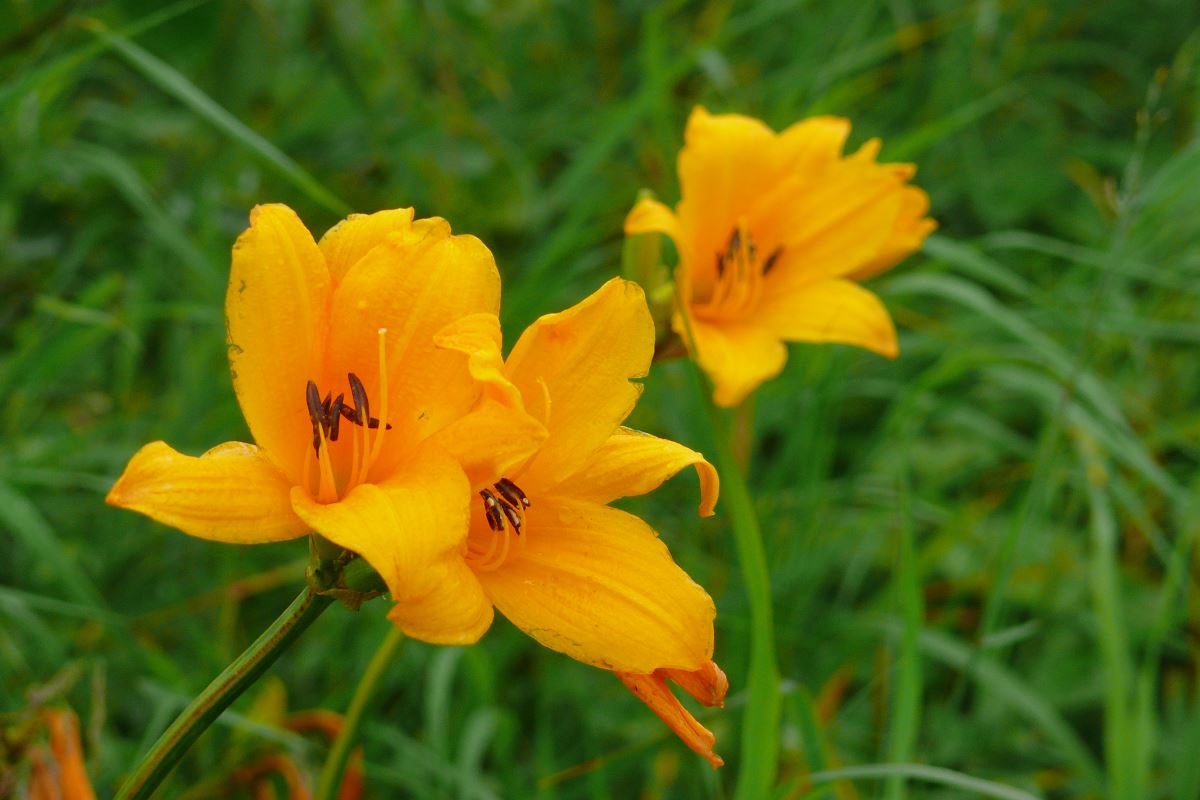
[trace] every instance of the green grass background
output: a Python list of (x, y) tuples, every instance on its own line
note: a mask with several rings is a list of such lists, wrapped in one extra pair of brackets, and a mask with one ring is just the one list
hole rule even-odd
[[(902, 355), (895, 363), (842, 347), (793, 346), (786, 372), (758, 394), (750, 482), (770, 562), (783, 699), (778, 797), (977, 797), (965, 775), (1045, 798), (1197, 798), (1200, 794), (1195, 557), (1200, 479), (1200, 8), (1193, 2), (788, 1), (745, 3), (332, 2), (44, 3), (10, 0), (0, 18), (0, 711), (17, 711), (50, 680), (82, 717), (90, 774), (104, 797), (165, 725), (300, 589), (304, 543), (246, 548), (200, 542), (101, 502), (135, 448), (159, 437), (190, 453), (248, 435), (231, 390), (224, 352), (222, 301), (230, 247), (255, 202), (288, 202), (318, 234), (349, 210), (412, 205), (488, 242), (504, 274), (504, 320), (509, 341), (533, 318), (576, 301), (619, 270), (622, 216), (642, 186), (675, 201), (674, 160), (692, 104), (758, 115), (778, 128), (809, 114), (836, 113), (854, 120), (852, 145), (880, 135), (885, 159), (915, 161), (941, 227), (922, 252), (874, 282), (900, 327)], [(627, 506), (648, 518), (718, 605), (717, 656), (733, 684), (725, 710), (703, 713), (730, 765), (714, 775), (611, 677), (540, 648), (501, 619), (480, 645), (459, 650), (407, 643), (386, 675), (363, 731), (369, 797), (726, 798), (735, 782), (749, 638), (747, 603), (726, 521), (695, 519), (696, 481), (688, 474)], [(388, 624), (379, 601), (354, 614), (335, 607), (187, 755), (162, 797), (201, 796), (253, 753), (276, 747), (319, 766), (323, 748), (260, 724), (272, 707), (344, 709)], [(711, 452), (711, 431), (686, 364), (656, 366), (632, 424)], [(805, 775), (864, 766), (839, 781)]]

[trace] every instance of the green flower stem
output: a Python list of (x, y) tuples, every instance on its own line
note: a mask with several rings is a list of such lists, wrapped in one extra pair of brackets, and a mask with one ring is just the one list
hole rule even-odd
[(319, 595), (307, 586), (286, 610), (234, 661), (196, 697), (162, 735), (127, 779), (116, 796), (116, 800), (141, 800), (150, 796), (192, 744), (227, 707), (260, 677), (280, 655), (332, 602), (332, 597)]
[(732, 443), (733, 430), (728, 419), (712, 405), (707, 388), (701, 385), (713, 426), (717, 464), (721, 478), (723, 507), (732, 527), (739, 562), (749, 601), (751, 624), (751, 640), (748, 696), (741, 736), (741, 756), (735, 797), (739, 800), (758, 800), (769, 797), (776, 777), (781, 702), (775, 648), (773, 614), (768, 566), (757, 516)]
[(315, 800), (336, 800), (351, 752), (357, 740), (365, 709), (372, 698), (385, 669), (392, 664), (405, 637), (397, 627), (391, 627), (388, 634), (375, 652), (359, 682), (346, 713), (342, 727), (326, 759), (319, 777)]

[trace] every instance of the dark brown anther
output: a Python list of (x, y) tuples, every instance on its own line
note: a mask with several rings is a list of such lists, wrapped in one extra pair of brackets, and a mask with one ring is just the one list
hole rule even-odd
[(313, 430), (313, 448), (319, 455), (320, 445), (320, 431), (326, 424), (327, 418), (324, 407), (320, 400), (319, 392), (314, 381), (309, 380), (306, 387), (306, 401)]
[(520, 535), (522, 530), (522, 518), (520, 512), (511, 506), (502, 503), (499, 508), (512, 526), (517, 534)]
[[(378, 418), (370, 418), (368, 421), (368, 428), (372, 429), (376, 429), (379, 427), (380, 421)], [(393, 426), (390, 423), (386, 425), (386, 430), (391, 430)]]
[(479, 494), (483, 500), (485, 511), (485, 515), (490, 528), (495, 532), (502, 532), (504, 529), (504, 517), (500, 509), (501, 507), (497, 499), (490, 491), (485, 489), (480, 491)]
[[(351, 389), (351, 393), (355, 406), (355, 420), (356, 424), (362, 425), (368, 422), (369, 418), (369, 406), (366, 391), (362, 381), (352, 372), (348, 374), (348, 380)], [(376, 420), (376, 428), (378, 423)]]
[(762, 274), (766, 275), (775, 265), (782, 252), (782, 248), (777, 248), (767, 257), (763, 267)]
[(340, 394), (332, 402), (327, 413), (327, 418), (329, 426), (329, 441), (337, 441), (339, 434), (339, 425), (342, 414), (343, 407), (344, 394)]
[(502, 478), (495, 484), (495, 488), (506, 501), (515, 508), (530, 508), (531, 502), (522, 490), (513, 482), (506, 478)]

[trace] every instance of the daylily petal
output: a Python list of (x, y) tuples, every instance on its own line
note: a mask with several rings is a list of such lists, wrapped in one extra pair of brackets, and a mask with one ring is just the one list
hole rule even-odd
[(659, 674), (669, 679), (702, 704), (709, 707), (723, 707), (729, 684), (727, 677), (715, 662), (711, 660), (698, 669), (690, 671), (671, 669), (658, 670)]
[(759, 120), (735, 114), (711, 115), (703, 107), (696, 107), (689, 117), (685, 132), (685, 143), (677, 161), (682, 199), (677, 209), (681, 234), (691, 243), (680, 249), (680, 257), (685, 261), (697, 292), (706, 295), (715, 277), (715, 257), (724, 247), (739, 218), (750, 210), (758, 199), (771, 190), (781, 179), (782, 173), (776, 156), (775, 133)]
[(383, 243), (390, 234), (404, 232), (411, 226), (414, 216), (413, 208), (382, 210), (371, 214), (352, 214), (325, 233), (318, 244), (326, 260), (332, 280), (336, 286), (358, 261), (376, 246)]
[(516, 465), (528, 459), (545, 440), (548, 434), (544, 426), (526, 412), (519, 391), (506, 377), (500, 348), (501, 334), (498, 317), (491, 314), (475, 314), (450, 324), (435, 336), (437, 346), (466, 355), (469, 376), (479, 384), (480, 395), (473, 409), (434, 435), (431, 439), (462, 463), (474, 490), (493, 483)]
[(261, 205), (250, 212), (250, 228), (240, 235), (234, 247), (226, 304), (228, 349), (234, 388), (246, 420), (256, 442), (295, 484), (300, 482), (303, 454), (311, 439), (311, 426), (304, 398), (306, 385), (319, 371), (328, 327), (328, 300), (330, 281), (323, 257), (307, 229), (292, 210), (282, 205)]
[(612, 279), (590, 296), (566, 311), (542, 316), (523, 333), (506, 362), (506, 373), (518, 388), (531, 415), (545, 424), (550, 436), (525, 471), (528, 486), (550, 486), (573, 474), (631, 412), (643, 388), (630, 380), (647, 374), (654, 348), (654, 327), (641, 287), (624, 279)]
[[(714, 382), (714, 399), (717, 404), (726, 407), (736, 406), (761, 383), (777, 375), (783, 368), (787, 355), (786, 348), (777, 336), (756, 321), (743, 323), (731, 322), (712, 323), (693, 318), (689, 329), (694, 342), (693, 356)], [(680, 315), (676, 314), (673, 323), (675, 330), (688, 342), (688, 335)]]
[(494, 571), (478, 573), (485, 591), (502, 614), (541, 644), (588, 664), (611, 670), (647, 673), (659, 668), (697, 669), (712, 657), (714, 607), (711, 598), (674, 563), (665, 545), (642, 520), (622, 511), (584, 501), (538, 496), (529, 511), (524, 535), (507, 562)]
[[(500, 277), (491, 253), (475, 236), (451, 235), (449, 224), (437, 218), (417, 220), (405, 232), (392, 234), (356, 262), (334, 292), (331, 324), (330, 363), (355, 373), (365, 385), (373, 410), (382, 409), (379, 374), (380, 330), (386, 330), (383, 339), (388, 371), (388, 422), (394, 426), (374, 475), (386, 475), (412, 443), (428, 436), (465, 412), (476, 401), (477, 389), (465, 373), (462, 355), (435, 346), (434, 335), (449, 323), (467, 315), (483, 312), (495, 314), (499, 307)], [(329, 383), (345, 384), (346, 375), (329, 375)]]
[(61, 791), (61, 797), (71, 800), (95, 800), (95, 794), (87, 774), (81, 746), (78, 717), (71, 710), (47, 709), (42, 712), (41, 716), (50, 732), (50, 744), (58, 774), (58, 787)]
[(223, 444), (198, 457), (183, 455), (160, 440), (146, 445), (136, 453), (106, 497), (107, 504), (136, 511), (191, 535), (209, 540), (246, 544), (287, 540), (305, 535), (311, 529), (292, 512), (289, 496), (291, 482), (256, 446), (237, 442)]
[(708, 760), (714, 769), (721, 767), (725, 762), (714, 752), (715, 736), (692, 716), (674, 695), (660, 674), (640, 674), (617, 672), (618, 677), (627, 688), (644, 703), (691, 749)]
[(898, 354), (897, 337), (892, 319), (878, 297), (868, 290), (846, 280), (829, 280), (801, 287), (789, 292), (768, 293), (756, 314), (756, 320), (782, 339), (793, 341), (844, 343), (864, 347), (892, 359)]
[(769, 294), (780, 284), (802, 283), (823, 278), (844, 276), (876, 256), (887, 240), (901, 211), (903, 184), (893, 173), (877, 164), (845, 160), (826, 168), (815, 181), (804, 174), (785, 182), (758, 206), (748, 222), (765, 253), (779, 248), (781, 254), (768, 278)]
[(493, 620), (493, 606), (484, 593), (477, 578), (457, 553), (444, 559), (430, 571), (430, 590), (422, 594), (400, 599), (387, 615), (407, 636), (435, 644), (462, 645), (475, 643), (487, 631)]
[(719, 487), (718, 473), (701, 454), (675, 442), (621, 426), (609, 438), (576, 473), (561, 484), (562, 492), (576, 498), (604, 504), (621, 497), (642, 495), (651, 491), (687, 466), (695, 466), (701, 486), (700, 515), (710, 517), (716, 504)]
[(780, 152), (780, 169), (786, 173), (817, 173), (824, 167), (840, 158), (851, 127), (850, 121), (844, 118), (829, 116), (817, 116), (797, 122), (778, 134), (776, 147)]
[(682, 245), (678, 221), (673, 211), (661, 202), (648, 198), (640, 200), (627, 215), (624, 225), (624, 234), (629, 235), (635, 235), (656, 232), (665, 234), (672, 238), (678, 246)]
[(891, 232), (876, 254), (846, 277), (855, 280), (863, 280), (886, 270), (920, 248), (926, 237), (938, 227), (936, 221), (925, 216), (929, 209), (929, 199), (927, 194), (919, 188), (908, 186), (901, 191), (901, 207)]
[(433, 446), (423, 446), (383, 482), (359, 484), (337, 503), (321, 504), (313, 500), (299, 487), (292, 490), (291, 500), (296, 513), (315, 530), (340, 546), (358, 553), (381, 575), (397, 603), (435, 590), (440, 574), (435, 567), (457, 551), (467, 534), (469, 487), (460, 465)]

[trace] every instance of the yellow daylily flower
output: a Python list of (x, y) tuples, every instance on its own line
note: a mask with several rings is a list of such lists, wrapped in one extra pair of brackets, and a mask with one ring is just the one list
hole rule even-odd
[(715, 385), (715, 401), (722, 406), (737, 405), (762, 382), (780, 373), (786, 360), (785, 341), (834, 342), (860, 346), (891, 358), (899, 353), (892, 319), (877, 297), (855, 283), (885, 270), (916, 250), (937, 224), (926, 216), (929, 204), (926, 192), (907, 184), (916, 171), (912, 164), (877, 164), (880, 141), (874, 138), (848, 157), (841, 153), (851, 125), (847, 119), (819, 116), (795, 124), (778, 134), (756, 119), (738, 115), (712, 115), (698, 106), (689, 117), (678, 165), (682, 199), (674, 211), (654, 200), (643, 199), (630, 211), (624, 226), (628, 235), (658, 232), (671, 236), (680, 257), (676, 277), (678, 303), (671, 323)]
[[(232, 543), (262, 543), (302, 537), (313, 530), (363, 557), (381, 574), (396, 601), (439, 596), (440, 575), (458, 558), (468, 525), (469, 485), (461, 465), (429, 440), (477, 405), (481, 387), (469, 377), (464, 355), (435, 345), (434, 334), (465, 316), (496, 315), (500, 297), (499, 276), (491, 252), (474, 236), (452, 235), (448, 223), (438, 218), (414, 220), (412, 208), (350, 216), (316, 242), (294, 212), (284, 205), (263, 205), (251, 211), (250, 225), (234, 246), (226, 306), (229, 357), (236, 394), (256, 445), (230, 441), (198, 457), (183, 455), (161, 441), (148, 444), (135, 454), (106, 498), (111, 505), (131, 509), (197, 537)], [(513, 439), (534, 442), (540, 426), (529, 420), (529, 437), (521, 438), (518, 418)], [(512, 459), (525, 455), (509, 448)]]
[[(474, 315), (444, 329), (437, 338), (442, 347), (468, 355), (475, 379), (489, 385), (476, 414), (446, 428), (434, 438), (463, 462), (477, 497), (457, 579), (459, 606), (403, 604), (392, 609), (391, 618), (409, 633), (430, 640), (454, 638), (463, 625), (487, 626), (494, 607), (542, 645), (614, 673), (692, 748), (718, 767), (722, 762), (713, 751), (714, 737), (688, 713), (666, 686), (667, 678), (708, 706), (722, 704), (728, 682), (712, 660), (714, 606), (707, 593), (679, 568), (656, 533), (638, 517), (606, 505), (615, 498), (645, 494), (685, 467), (694, 466), (701, 482), (700, 514), (711, 515), (718, 493), (717, 473), (700, 454), (674, 442), (622, 427), (643, 388), (630, 380), (646, 376), (653, 353), (654, 327), (640, 286), (616, 278), (571, 309), (539, 318), (520, 338), (505, 361), (500, 354), (500, 329), (491, 315)], [(477, 457), (492, 447), (477, 425), (485, 406), (498, 415), (505, 409), (527, 413), (543, 425), (547, 436), (530, 458), (506, 466)]]

